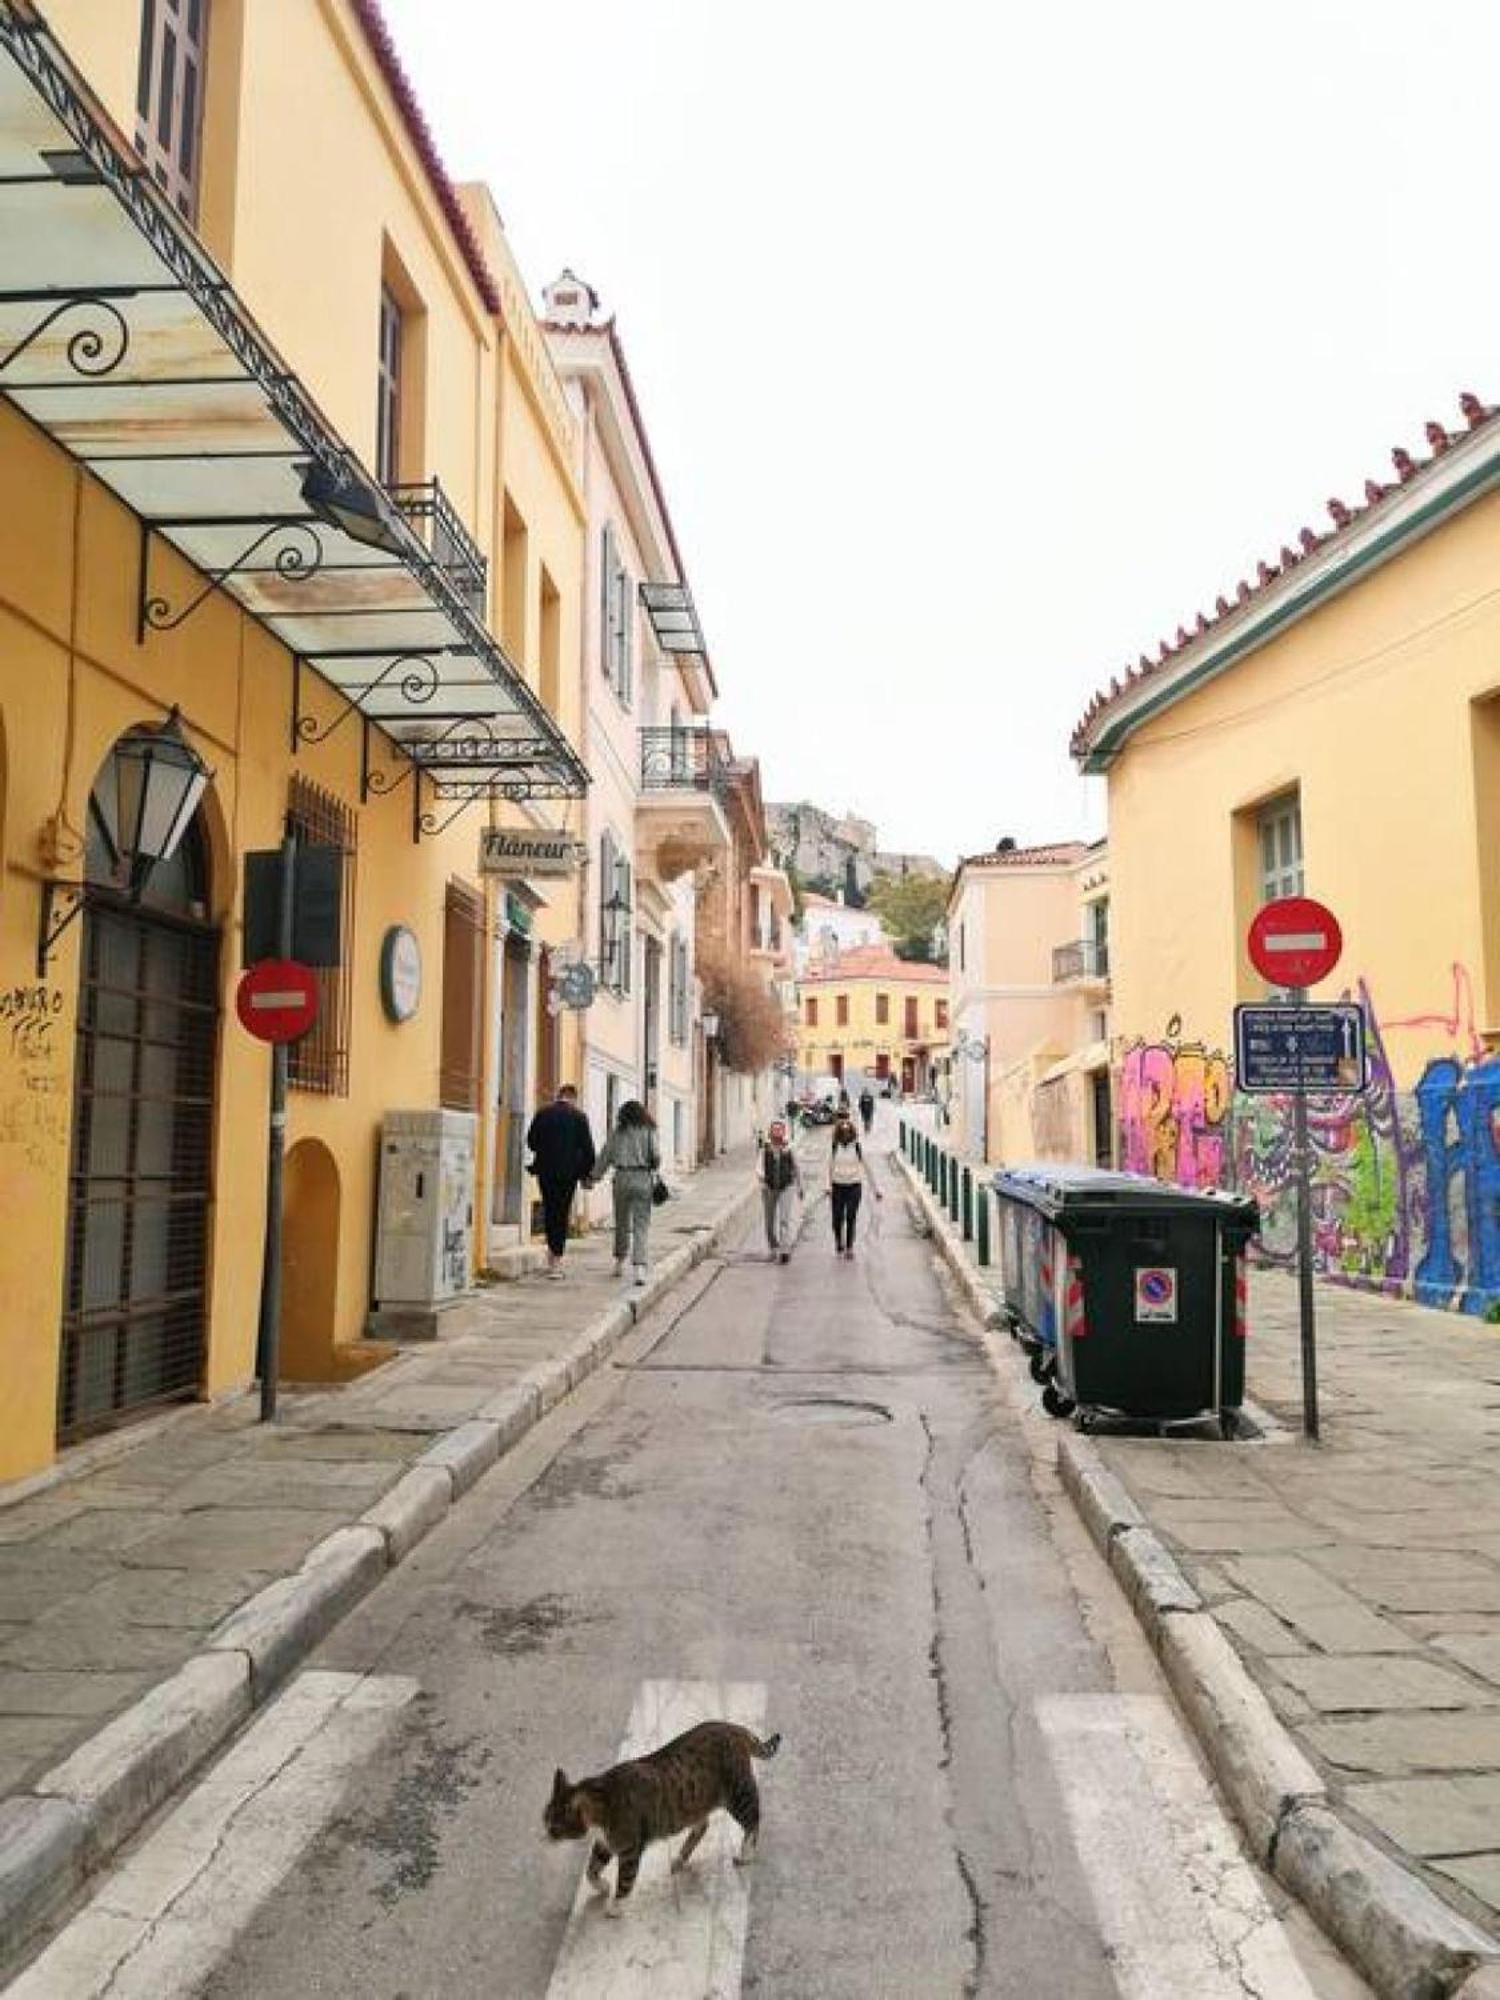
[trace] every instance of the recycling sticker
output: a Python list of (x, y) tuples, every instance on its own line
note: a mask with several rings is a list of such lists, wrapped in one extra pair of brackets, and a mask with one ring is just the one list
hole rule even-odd
[(1178, 1316), (1177, 1270), (1170, 1267), (1143, 1267), (1137, 1269), (1135, 1275), (1135, 1317), (1137, 1322), (1176, 1323)]

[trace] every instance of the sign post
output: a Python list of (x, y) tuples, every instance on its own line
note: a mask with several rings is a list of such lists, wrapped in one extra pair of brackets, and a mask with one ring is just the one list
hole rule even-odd
[[(1316, 1365), (1315, 1310), (1312, 1258), (1311, 1168), (1307, 1096), (1310, 1089), (1364, 1088), (1363, 1016), (1358, 1009), (1308, 1006), (1307, 987), (1329, 976), (1342, 950), (1342, 932), (1331, 910), (1307, 897), (1288, 897), (1266, 904), (1252, 921), (1247, 942), (1252, 964), (1269, 983), (1288, 989), (1286, 1006), (1236, 1008), (1236, 1049), (1239, 1086), (1245, 1090), (1288, 1092), (1292, 1096), (1297, 1215), (1299, 1306), (1305, 1437), (1316, 1441), (1320, 1434)], [(1357, 1081), (1339, 1081), (1337, 1064), (1355, 1062), (1357, 1033)], [(1331, 1039), (1336, 1078), (1325, 1079), (1320, 1061)], [(1351, 1012), (1360, 1016), (1356, 1032), (1347, 1019)], [(1281, 1028), (1265, 1017), (1283, 1016)]]

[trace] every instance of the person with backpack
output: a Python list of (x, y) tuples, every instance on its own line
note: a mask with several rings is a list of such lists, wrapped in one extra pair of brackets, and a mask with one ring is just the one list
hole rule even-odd
[(786, 1264), (790, 1257), (792, 1200), (803, 1192), (800, 1168), (785, 1122), (779, 1119), (772, 1122), (760, 1153), (759, 1174), (769, 1258)]
[(537, 1111), (526, 1132), (526, 1143), (533, 1155), (530, 1168), (537, 1180), (542, 1203), (548, 1255), (547, 1276), (560, 1280), (570, 1218), (577, 1189), (595, 1166), (596, 1151), (588, 1119), (578, 1106), (578, 1091), (572, 1084), (563, 1084), (553, 1102)]
[(835, 1123), (829, 1155), (829, 1188), (836, 1256), (853, 1260), (857, 1219), (864, 1183), (868, 1180), (876, 1202), (883, 1198), (863, 1154), (851, 1117), (845, 1111)]

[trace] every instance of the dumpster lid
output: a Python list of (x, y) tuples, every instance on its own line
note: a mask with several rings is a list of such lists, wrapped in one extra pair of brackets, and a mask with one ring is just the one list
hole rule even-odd
[(1044, 1161), (1018, 1164), (995, 1173), (992, 1184), (996, 1195), (1028, 1204), (1051, 1215), (1120, 1210), (1210, 1213), (1254, 1224), (1259, 1215), (1255, 1198), (1220, 1189), (1195, 1190), (1160, 1181), (1152, 1176), (1069, 1162)]

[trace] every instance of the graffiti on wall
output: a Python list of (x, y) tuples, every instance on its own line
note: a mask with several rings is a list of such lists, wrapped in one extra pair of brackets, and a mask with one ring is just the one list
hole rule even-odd
[[(1477, 1025), (1471, 980), (1465, 968), (1454, 966), (1449, 1006), (1409, 1016), (1382, 1018), (1364, 981), (1342, 997), (1359, 1002), (1366, 1014), (1370, 1069), (1366, 1092), (1309, 1099), (1314, 1257), (1324, 1276), (1479, 1313), (1500, 1299), (1500, 1056), (1488, 1050)], [(1262, 1208), (1261, 1255), (1288, 1264), (1295, 1256), (1295, 1193), (1290, 1100), (1236, 1092), (1228, 1058), (1182, 1036), (1176, 1018), (1159, 1041), (1138, 1043), (1126, 1052), (1118, 1081), (1121, 1152), (1125, 1166), (1188, 1186), (1226, 1185), (1255, 1195)], [(1399, 1087), (1392, 1044), (1411, 1033), (1450, 1042), (1450, 1052), (1430, 1057), (1411, 1087)]]
[(1172, 1017), (1162, 1041), (1138, 1043), (1125, 1053), (1118, 1093), (1122, 1162), (1128, 1170), (1151, 1174), (1160, 1179), (1195, 1188), (1223, 1185), (1231, 1091), (1230, 1065), (1225, 1055), (1200, 1042), (1182, 1043), (1180, 1018)]
[(53, 1168), (68, 1139), (68, 1120), (64, 1096), (64, 996), (60, 988), (39, 982), (0, 990), (0, 1131), (0, 1146), (13, 1150), (27, 1166), (42, 1170)]

